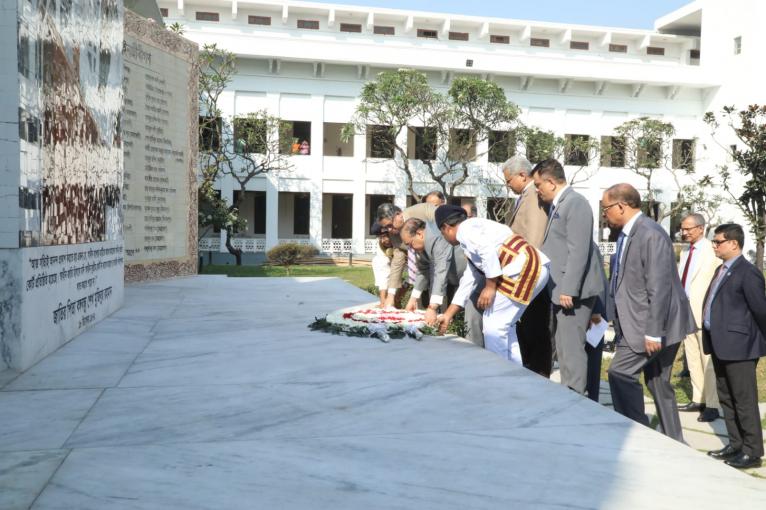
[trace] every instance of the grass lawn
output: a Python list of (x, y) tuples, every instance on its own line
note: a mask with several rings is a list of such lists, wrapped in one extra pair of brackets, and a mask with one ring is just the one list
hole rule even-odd
[[(671, 382), (675, 390), (677, 401), (680, 403), (686, 403), (690, 401), (692, 397), (692, 390), (691, 383), (689, 378), (678, 378), (675, 374), (680, 373), (683, 368), (682, 354), (684, 350), (680, 349), (673, 367)], [(758, 386), (758, 394), (760, 403), (766, 401), (766, 363), (762, 360), (758, 365), (756, 371)], [(601, 374), (602, 380), (607, 380), (606, 370), (608, 369), (611, 360), (605, 357), (602, 361), (602, 367)], [(650, 396), (648, 389), (644, 385), (644, 391), (645, 395)], [(763, 422), (766, 429), (766, 417)], [(643, 385), (643, 376), (640, 377)]]
[(233, 277), (274, 277), (297, 276), (332, 277), (338, 277), (364, 290), (374, 285), (373, 269), (369, 267), (348, 267), (329, 265), (307, 265), (291, 266), (289, 275), (284, 267), (267, 265), (255, 266), (213, 265), (203, 267), (202, 274), (218, 274)]

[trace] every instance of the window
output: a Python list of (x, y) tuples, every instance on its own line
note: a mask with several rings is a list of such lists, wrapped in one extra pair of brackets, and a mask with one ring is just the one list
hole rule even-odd
[(566, 141), (565, 152), (565, 164), (576, 166), (587, 166), (589, 163), (589, 154), (587, 148), (588, 143), (590, 139), (589, 135), (573, 134), (568, 134), (564, 136)]
[(741, 54), (742, 50), (742, 36), (738, 36), (734, 38), (734, 54), (736, 55)]
[(361, 24), (340, 23), (340, 31), (342, 32), (357, 33), (361, 33), (362, 29)]
[(608, 167), (621, 168), (625, 166), (625, 141), (623, 137), (609, 136), (603, 136), (601, 139), (601, 166)]
[(373, 29), (373, 33), (377, 35), (395, 35), (395, 28), (392, 26), (381, 26), (375, 25)]
[(653, 47), (649, 46), (651, 47), (647, 47), (647, 55), (660, 56), (664, 56), (665, 54), (665, 48), (659, 47)]
[(299, 121), (282, 121), (280, 124), (280, 151), (283, 154), (300, 155), (310, 155), (311, 151), (311, 122)]
[(530, 41), (530, 46), (537, 47), (549, 47), (550, 45), (550, 41), (549, 39), (539, 38), (531, 38)]
[(488, 147), (489, 145), (488, 158), (489, 162), (496, 163), (502, 163), (516, 154), (516, 137), (514, 131), (490, 131), (488, 138)]
[(169, 8), (160, 8), (160, 12), (162, 17), (168, 17), (169, 14), (168, 9)]
[(254, 119), (243, 117), (245, 118), (236, 118), (233, 120), (234, 140), (234, 146), (235, 152), (251, 154), (252, 153), (265, 154), (267, 151), (268, 134), (266, 121), (262, 119)]
[(293, 216), (293, 235), (309, 235), (310, 217), (310, 193), (294, 193)]
[(248, 15), (248, 24), (258, 25), (271, 26), (271, 17), (266, 16)]
[(368, 157), (375, 158), (394, 159), (395, 136), (390, 131), (390, 126), (371, 125), (367, 127), (367, 137)]
[(473, 161), (476, 157), (476, 147), (475, 134), (467, 129), (451, 129), (449, 136), (449, 140), (448, 159), (455, 161)]
[(264, 235), (266, 234), (266, 192), (262, 191), (252, 192), (254, 196), (254, 206), (253, 229), (253, 233), (257, 235), (259, 234)]
[(581, 50), (589, 50), (589, 42), (583, 41), (570, 41), (570, 49)]
[(499, 44), (509, 44), (510, 40), (510, 37), (506, 35), (490, 35), (490, 43)]
[(609, 44), (609, 52), (622, 53), (627, 53), (627, 45), (621, 44)]
[(219, 22), (219, 13), (211, 12), (202, 12), (198, 11), (194, 13), (197, 21), (204, 21)]
[(438, 38), (438, 34), (436, 30), (424, 29), (418, 29), (417, 32), (417, 37), (422, 38), (431, 38), (436, 39)]
[(468, 33), (460, 32), (449, 32), (449, 40), (464, 41), (468, 41), (469, 39), (469, 35)]
[(661, 166), (663, 156), (661, 143), (658, 141), (652, 141), (638, 140), (638, 148), (637, 153), (638, 157), (639, 167), (648, 168), (657, 168)]
[(673, 143), (672, 164), (673, 168), (678, 168), (686, 170), (694, 170), (694, 152), (695, 147), (694, 140), (690, 139), (674, 139)]
[(200, 130), (199, 149), (202, 151), (216, 151), (220, 149), (222, 121), (221, 117), (215, 117), (199, 116), (199, 123)]
[(408, 156), (410, 159), (427, 160), (432, 160), (436, 159), (438, 144), (438, 134), (435, 128), (429, 127), (408, 127)]
[(319, 21), (315, 20), (302, 20), (298, 19), (297, 22), (297, 29), (304, 29), (319, 30)]
[(354, 139), (353, 135), (346, 143), (342, 139), (342, 132), (345, 125), (341, 123), (324, 123), (324, 141), (323, 156), (348, 157), (354, 156)]
[(700, 55), (701, 53), (699, 49), (693, 49), (689, 51), (689, 55), (690, 59), (695, 59), (699, 60), (700, 59)]

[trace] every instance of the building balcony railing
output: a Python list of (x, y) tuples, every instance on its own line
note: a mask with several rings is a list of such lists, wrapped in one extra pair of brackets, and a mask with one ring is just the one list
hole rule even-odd
[(365, 253), (368, 254), (373, 254), (377, 253), (378, 246), (378, 242), (377, 239), (365, 239)]
[[(321, 252), (331, 254), (345, 254), (352, 253), (354, 244), (352, 239), (339, 239), (327, 238), (321, 240)], [(246, 253), (266, 253), (266, 240), (263, 238), (236, 238), (232, 240), (232, 245)], [(198, 245), (200, 251), (212, 251), (217, 252), (221, 250), (221, 242), (219, 237), (206, 237), (200, 239)], [(305, 245), (312, 245), (311, 239), (305, 238), (282, 238), (277, 241), (279, 245), (290, 243)], [(364, 247), (365, 253), (372, 254), (376, 253), (378, 248), (376, 239), (365, 239)]]

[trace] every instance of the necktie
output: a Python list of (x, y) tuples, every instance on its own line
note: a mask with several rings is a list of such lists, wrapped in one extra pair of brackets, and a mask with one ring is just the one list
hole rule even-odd
[(613, 268), (611, 268), (611, 279), (612, 295), (616, 295), (617, 283), (620, 269), (621, 265), (621, 260), (623, 245), (625, 237), (624, 232), (620, 232), (617, 241), (616, 251), (614, 261)]
[(408, 248), (407, 255), (408, 278), (408, 282), (412, 285), (414, 285), (418, 272), (416, 253), (412, 248)]
[(520, 206), (522, 198), (520, 194), (516, 199), (514, 206), (513, 212), (514, 216), (518, 210)]
[(689, 252), (684, 268), (681, 279), (682, 287), (686, 288), (686, 281), (688, 273), (695, 248), (693, 243), (690, 248)]

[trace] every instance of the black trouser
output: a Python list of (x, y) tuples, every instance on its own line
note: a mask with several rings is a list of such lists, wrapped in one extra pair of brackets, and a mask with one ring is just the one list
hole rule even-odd
[(552, 348), (550, 330), (551, 299), (547, 291), (543, 290), (533, 299), (525, 310), (516, 326), (519, 345), (524, 367), (545, 377), (549, 378), (552, 370)]
[(585, 347), (587, 358), (587, 374), (586, 393), (588, 397), (595, 402), (599, 402), (600, 384), (600, 377), (602, 357), (604, 345), (604, 339), (602, 338), (599, 344), (595, 347), (586, 341)]
[(763, 434), (760, 421), (757, 390), (756, 367), (759, 360), (730, 361), (718, 360), (714, 353), (711, 357), (716, 377), (716, 383), (720, 404), (723, 412), (730, 444), (733, 448), (753, 457), (760, 457), (764, 456)]

